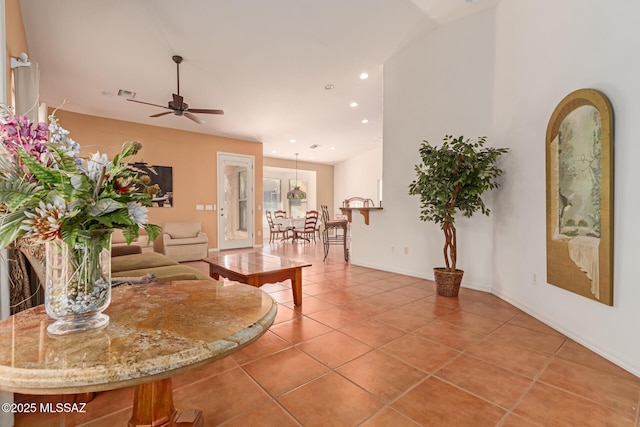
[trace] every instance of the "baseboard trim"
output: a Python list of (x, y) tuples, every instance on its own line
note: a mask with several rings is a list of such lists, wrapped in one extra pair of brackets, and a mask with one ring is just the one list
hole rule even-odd
[(561, 325), (538, 313), (530, 307), (511, 298), (507, 295), (494, 288), (491, 292), (501, 299), (516, 307), (520, 310), (526, 313), (555, 330), (559, 332), (602, 357), (634, 375), (640, 378), (640, 371), (627, 362), (604, 350), (587, 338), (568, 330)]
[[(388, 267), (386, 266), (374, 265), (366, 263), (362, 263), (357, 260), (351, 260), (352, 265), (376, 269), (409, 276), (423, 279), (428, 280), (434, 280), (433, 274), (424, 274), (419, 272)], [(492, 291), (493, 289), (491, 285), (486, 285), (475, 282), (471, 282), (463, 278), (463, 282), (461, 287), (484, 292), (493, 293)]]
[[(461, 287), (490, 293), (511, 304), (517, 308), (578, 343), (602, 357), (634, 375), (640, 377), (640, 371), (630, 363), (610, 353), (603, 349), (586, 337), (580, 335), (568, 330), (559, 324), (547, 318), (534, 310), (530, 307), (513, 299), (508, 295), (493, 287), (467, 281), (463, 280)], [(352, 259), (351, 263), (355, 266), (359, 266), (396, 273), (429, 280), (433, 280), (433, 275), (419, 273), (419, 272), (371, 264)]]

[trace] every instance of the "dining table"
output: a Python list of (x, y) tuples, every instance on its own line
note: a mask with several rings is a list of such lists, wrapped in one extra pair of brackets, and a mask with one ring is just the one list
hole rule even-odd
[[(255, 341), (272, 325), (277, 312), (277, 305), (270, 296), (258, 288), (241, 283), (210, 280), (187, 280), (161, 283), (123, 285), (112, 289), (111, 303), (105, 312), (110, 318), (108, 324), (101, 328), (73, 334), (58, 336), (47, 333), (47, 326), (54, 321), (46, 314), (42, 305), (13, 315), (0, 323), (0, 390), (38, 395), (87, 393), (136, 386), (129, 426), (204, 426), (202, 411), (190, 408), (179, 413), (173, 403), (172, 377), (222, 358)], [(16, 410), (29, 408), (15, 405)], [(48, 409), (34, 406), (34, 410)]]
[(300, 228), (304, 227), (305, 217), (278, 217), (274, 219), (274, 224), (279, 225), (283, 229), (289, 230), (289, 232), (286, 236), (281, 239), (283, 241), (291, 239), (293, 242), (294, 234), (292, 230), (296, 228)]

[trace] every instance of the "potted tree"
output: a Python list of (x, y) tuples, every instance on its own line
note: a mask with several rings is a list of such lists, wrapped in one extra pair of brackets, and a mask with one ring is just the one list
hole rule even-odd
[(487, 190), (497, 188), (501, 185), (496, 179), (503, 173), (495, 164), (500, 155), (509, 152), (507, 148), (485, 147), (486, 137), (474, 139), (446, 135), (438, 148), (424, 140), (418, 151), (423, 162), (415, 166), (416, 178), (409, 186), (409, 195), (420, 195), (421, 207), (420, 220), (438, 223), (445, 234), (445, 242), (443, 250), (445, 262), (445, 268), (434, 268), (434, 277), (436, 282), (438, 295), (447, 296), (457, 296), (464, 271), (457, 269), (457, 240), (455, 222), (455, 213), (460, 212), (467, 217), (471, 217), (477, 210), (488, 216), (490, 212), (480, 197)]

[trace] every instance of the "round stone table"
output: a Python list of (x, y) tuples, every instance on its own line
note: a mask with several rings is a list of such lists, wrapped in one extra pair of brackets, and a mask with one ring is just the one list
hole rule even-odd
[(200, 426), (204, 422), (199, 410), (190, 410), (178, 415), (173, 403), (171, 376), (206, 364), (224, 357), (257, 339), (272, 325), (277, 311), (277, 306), (269, 295), (252, 286), (235, 283), (202, 280), (194, 280), (115, 287), (112, 292), (112, 301), (105, 313), (110, 316), (110, 323), (101, 329), (62, 336), (49, 335), (45, 328), (54, 321), (48, 317), (41, 306), (14, 315), (0, 322), (0, 389), (13, 392), (35, 394), (69, 394), (108, 390), (135, 385), (136, 389), (130, 426), (161, 426), (174, 424)]

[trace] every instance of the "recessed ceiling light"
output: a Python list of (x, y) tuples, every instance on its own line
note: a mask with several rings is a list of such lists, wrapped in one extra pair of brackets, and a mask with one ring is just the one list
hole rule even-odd
[(351, 102), (350, 105), (350, 107), (354, 108), (358, 106), (358, 103), (356, 102)]
[(361, 122), (361, 123), (366, 124), (370, 121), (367, 119), (363, 119)]
[(309, 158), (313, 160), (314, 158), (314, 156), (310, 156)]
[(358, 77), (363, 80), (368, 78), (369, 75), (367, 73), (363, 73)]
[(272, 154), (276, 154), (277, 152), (277, 150), (272, 150), (271, 152)]
[(334, 85), (332, 84), (326, 84), (324, 87), (325, 90), (330, 90), (334, 89)]
[(332, 150), (335, 150), (337, 148), (333, 146), (329, 148)]
[(291, 143), (295, 143), (296, 141), (296, 139), (290, 139), (289, 143), (290, 142)]

